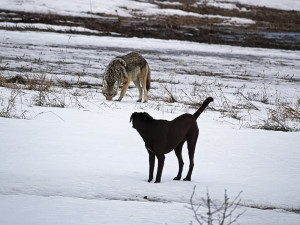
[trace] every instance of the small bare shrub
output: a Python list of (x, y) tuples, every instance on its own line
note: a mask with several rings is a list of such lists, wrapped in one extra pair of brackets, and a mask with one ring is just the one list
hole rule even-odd
[(238, 120), (241, 120), (242, 117), (240, 116), (241, 108), (237, 106), (239, 105), (233, 103), (233, 102), (223, 95), (221, 99), (222, 105), (221, 105), (223, 110), (220, 111), (222, 115)]
[(0, 87), (6, 87), (7, 85), (6, 79), (1, 75), (0, 76)]
[(0, 117), (11, 118), (25, 118), (25, 113), (28, 111), (24, 111), (19, 115), (17, 115), (16, 103), (17, 99), (17, 98), (21, 97), (22, 93), (21, 90), (15, 87), (14, 89), (11, 89), (11, 93), (7, 100), (2, 97), (0, 99)]
[(290, 118), (292, 120), (300, 122), (300, 99), (298, 99), (298, 100), (294, 107), (290, 106), (285, 106), (284, 109), (284, 113), (285, 117)]
[[(236, 211), (241, 201), (240, 196), (242, 192), (241, 192), (231, 201), (227, 194), (227, 192), (225, 189), (224, 200), (221, 205), (216, 204), (211, 198), (208, 192), (206, 198), (201, 198), (199, 203), (194, 203), (194, 198), (196, 186), (194, 186), (192, 194), (190, 198), (190, 206), (186, 207), (192, 211), (195, 219), (199, 225), (205, 225), (203, 224), (212, 225), (229, 225), (235, 223), (239, 218), (241, 216), (246, 212), (236, 213)], [(205, 213), (199, 211), (204, 209)]]
[[(181, 91), (184, 93), (184, 97), (181, 103), (191, 106), (193, 108), (197, 109), (201, 106), (203, 101), (208, 97), (213, 96), (213, 97), (218, 96), (219, 89), (220, 87), (221, 88), (218, 83), (214, 82), (210, 82), (204, 79), (200, 82), (195, 81), (195, 82), (192, 83), (193, 87), (190, 93), (188, 93), (183, 90)], [(217, 90), (216, 90), (212, 88), (217, 86), (218, 88)], [(218, 98), (219, 97), (215, 98), (218, 99)]]
[(54, 107), (65, 108), (66, 106), (66, 97), (64, 94), (60, 94), (49, 92), (39, 91), (33, 98), (34, 104), (38, 106)]
[(281, 131), (287, 132), (292, 131), (300, 131), (300, 106), (299, 102), (300, 100), (298, 100), (294, 107), (287, 105), (287, 103), (282, 103), (280, 98), (277, 98), (275, 104), (276, 105), (272, 108), (267, 108), (267, 118), (262, 120), (262, 123), (254, 126), (252, 127), (256, 128), (268, 130)]
[(244, 85), (237, 89), (237, 90), (234, 94), (239, 100), (238, 106), (239, 108), (249, 110), (247, 111), (254, 110), (259, 110), (257, 106), (255, 106), (252, 102), (253, 99), (249, 98), (249, 95), (245, 95), (244, 92), (246, 85)]
[(30, 90), (33, 90), (37, 92), (33, 97), (33, 101), (35, 105), (40, 106), (53, 107), (57, 107), (64, 108), (66, 104), (65, 103), (65, 95), (57, 93), (57, 90), (52, 90), (54, 86), (54, 82), (50, 79), (49, 81), (46, 77), (46, 73), (42, 73), (44, 74), (34, 76), (34, 79), (28, 79), (28, 83), (27, 81), (29, 91)]
[(266, 104), (270, 104), (270, 100), (271, 94), (269, 93), (270, 91), (268, 87), (267, 88), (264, 82), (263, 85), (263, 86), (257, 90), (253, 91), (250, 91), (245, 94), (243, 94), (245, 98), (249, 100), (250, 101), (255, 101), (260, 102)]
[(26, 81), (27, 87), (30, 90), (41, 92), (49, 92), (50, 88), (54, 85), (54, 82), (50, 79), (49, 81), (46, 77), (46, 73), (41, 73), (43, 74), (39, 74), (33, 75), (33, 78), (31, 78), (27, 77), (27, 83)]
[(177, 100), (175, 96), (174, 96), (170, 90), (171, 89), (169, 89), (165, 86), (164, 88), (168, 96), (169, 97), (166, 97), (164, 101), (168, 102), (169, 103), (173, 103), (177, 102)]

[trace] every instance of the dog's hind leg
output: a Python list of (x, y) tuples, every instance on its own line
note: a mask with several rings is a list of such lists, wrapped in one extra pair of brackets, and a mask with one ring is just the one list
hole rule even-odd
[(182, 149), (184, 142), (180, 143), (175, 149), (175, 153), (177, 157), (179, 165), (179, 170), (177, 176), (172, 180), (180, 180), (182, 175), (182, 172), (184, 164), (182, 157)]
[(188, 173), (186, 177), (187, 178), (182, 179), (185, 181), (191, 181), (191, 177), (194, 165), (194, 151), (189, 151), (189, 157), (190, 163)]
[(188, 172), (186, 178), (183, 179), (186, 181), (191, 181), (191, 176), (193, 171), (194, 165), (194, 156), (196, 144), (198, 136), (198, 129), (194, 136), (190, 139), (187, 140), (188, 152), (190, 163)]
[(148, 150), (149, 156), (149, 177), (148, 182), (151, 182), (153, 178), (154, 167), (155, 163), (155, 155), (152, 151)]
[(158, 165), (156, 179), (155, 183), (160, 183), (161, 179), (162, 172), (164, 164), (165, 157), (164, 154), (159, 154), (161, 155), (156, 155), (158, 160)]

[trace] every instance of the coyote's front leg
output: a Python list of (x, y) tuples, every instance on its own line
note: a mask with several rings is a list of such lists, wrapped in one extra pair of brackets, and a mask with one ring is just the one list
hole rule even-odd
[(131, 81), (131, 80), (129, 77), (123, 86), (120, 96), (118, 100), (119, 101), (121, 101), (125, 94), (128, 88)]

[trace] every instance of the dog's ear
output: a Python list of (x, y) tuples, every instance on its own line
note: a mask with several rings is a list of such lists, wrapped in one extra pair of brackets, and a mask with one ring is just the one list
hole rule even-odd
[(134, 112), (134, 114), (133, 112), (130, 118), (130, 122), (132, 122), (132, 121), (136, 115), (138, 113)]

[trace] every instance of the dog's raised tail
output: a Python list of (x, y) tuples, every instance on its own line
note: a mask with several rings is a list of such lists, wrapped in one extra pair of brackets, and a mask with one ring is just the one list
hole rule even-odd
[(208, 105), (209, 103), (213, 101), (213, 98), (212, 97), (208, 97), (208, 99), (207, 97), (201, 106), (193, 115), (196, 119), (200, 116), (200, 115), (205, 109)]

